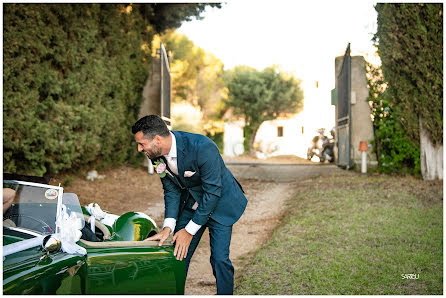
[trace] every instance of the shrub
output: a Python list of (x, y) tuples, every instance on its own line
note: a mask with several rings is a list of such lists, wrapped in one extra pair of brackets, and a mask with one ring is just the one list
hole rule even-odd
[(52, 174), (75, 167), (81, 167), (86, 165), (120, 163), (137, 158), (132, 136), (129, 129), (136, 119), (142, 98), (142, 89), (147, 78), (150, 56), (142, 50), (142, 45), (152, 39), (150, 34), (141, 34), (147, 31), (139, 11), (127, 12), (123, 5), (97, 4), (4, 4), (4, 24), (3, 117), (4, 171), (37, 175)]
[(371, 107), (373, 124), (375, 139), (373, 143), (373, 151), (377, 154), (378, 168), (380, 172), (389, 173), (406, 173), (414, 175), (420, 175), (421, 170), (420, 159), (420, 149), (411, 142), (409, 140), (393, 110), (391, 103), (388, 98), (389, 94), (386, 88), (388, 84), (384, 80), (382, 74), (381, 69), (367, 63), (367, 70), (369, 94), (369, 104)]

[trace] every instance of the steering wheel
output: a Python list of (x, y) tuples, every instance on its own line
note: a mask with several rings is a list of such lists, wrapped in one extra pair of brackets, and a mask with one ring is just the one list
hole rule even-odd
[[(33, 217), (29, 215), (21, 214), (13, 214), (3, 219), (11, 219), (14, 223), (18, 224), (18, 220), (13, 221), (13, 217), (20, 218), (25, 218), (33, 220), (34, 222), (32, 223), (27, 220), (25, 222), (21, 221), (19, 226), (18, 227), (29, 229), (35, 231), (46, 233), (51, 233), (53, 230), (47, 223), (40, 219)], [(36, 224), (36, 222), (38, 223), (40, 224)]]

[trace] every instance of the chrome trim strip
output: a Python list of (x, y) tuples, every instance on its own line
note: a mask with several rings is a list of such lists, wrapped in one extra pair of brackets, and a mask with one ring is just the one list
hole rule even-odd
[(12, 230), (21, 232), (32, 236), (37, 237), (42, 236), (43, 234), (26, 229), (18, 227), (5, 227), (5, 226), (2, 228), (6, 228)]
[(3, 180), (3, 183), (13, 183), (22, 185), (26, 185), (38, 187), (51, 188), (55, 188), (59, 190), (63, 188), (59, 186), (57, 186), (46, 184), (35, 183), (33, 182), (28, 182), (16, 180)]

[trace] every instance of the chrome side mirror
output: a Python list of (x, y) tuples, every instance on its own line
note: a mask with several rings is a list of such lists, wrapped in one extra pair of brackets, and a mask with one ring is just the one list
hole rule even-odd
[(61, 247), (61, 241), (53, 236), (54, 235), (49, 235), (44, 238), (43, 243), (42, 245), (45, 252), (50, 253), (54, 253), (60, 251)]

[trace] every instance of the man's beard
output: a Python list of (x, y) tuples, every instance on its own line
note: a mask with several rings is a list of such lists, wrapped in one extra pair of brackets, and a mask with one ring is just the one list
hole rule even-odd
[(151, 160), (161, 156), (161, 148), (157, 147), (154, 147), (152, 151), (151, 149), (150, 152), (146, 151), (143, 151), (146, 156), (150, 159), (151, 159)]

